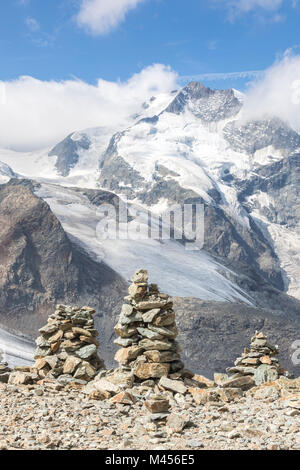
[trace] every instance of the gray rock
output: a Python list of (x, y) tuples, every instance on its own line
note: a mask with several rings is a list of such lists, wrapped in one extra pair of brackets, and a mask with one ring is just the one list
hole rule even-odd
[(142, 315), (142, 318), (145, 323), (151, 323), (157, 316), (160, 312), (161, 311), (158, 307), (158, 309), (153, 309), (148, 311)]
[(257, 368), (254, 375), (255, 385), (259, 385), (263, 383), (270, 382), (278, 379), (278, 372), (276, 368), (270, 365), (266, 364), (263, 364)]
[(95, 355), (97, 351), (97, 347), (93, 344), (90, 344), (92, 345), (85, 346), (75, 351), (75, 355), (81, 358), (82, 359), (86, 360), (90, 359), (93, 355)]
[(0, 383), (8, 383), (10, 375), (10, 372), (3, 372), (5, 373), (0, 373)]
[(167, 390), (169, 390), (175, 393), (185, 394), (187, 392), (187, 388), (184, 384), (184, 383), (178, 380), (172, 380), (166, 377), (162, 377), (159, 382), (159, 386)]
[(199, 449), (204, 447), (203, 443), (202, 443), (199, 441), (194, 439), (190, 439), (189, 441), (188, 439), (187, 446), (194, 449), (200, 448)]
[(145, 338), (147, 338), (151, 340), (162, 340), (164, 337), (160, 334), (156, 332), (150, 330), (146, 328), (137, 328), (137, 330), (141, 336), (142, 335)]

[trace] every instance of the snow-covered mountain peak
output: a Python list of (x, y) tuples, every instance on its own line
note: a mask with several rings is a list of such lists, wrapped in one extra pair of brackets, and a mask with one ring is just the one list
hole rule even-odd
[(190, 110), (195, 116), (205, 122), (212, 122), (224, 120), (236, 116), (242, 107), (242, 102), (237, 98), (233, 89), (223, 90), (213, 90), (205, 86), (199, 82), (191, 82), (180, 91), (170, 105), (166, 108), (166, 112), (177, 114), (181, 114), (186, 110)]

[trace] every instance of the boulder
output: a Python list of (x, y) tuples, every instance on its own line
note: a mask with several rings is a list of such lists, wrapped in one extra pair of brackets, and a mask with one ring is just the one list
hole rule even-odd
[(256, 370), (254, 376), (254, 380), (256, 385), (260, 385), (260, 384), (273, 381), (277, 379), (278, 379), (278, 370), (274, 367), (268, 364), (261, 364)]
[(157, 395), (151, 395), (149, 399), (145, 401), (144, 406), (145, 404), (146, 409), (152, 413), (165, 413), (169, 411), (170, 405), (169, 401), (165, 396)]
[(162, 377), (159, 382), (159, 387), (163, 388), (163, 389), (171, 391), (175, 393), (185, 394), (187, 392), (187, 388), (182, 381), (176, 380), (172, 380), (166, 377)]
[(170, 364), (168, 363), (140, 363), (136, 364), (133, 370), (134, 375), (140, 379), (145, 380), (152, 378), (160, 378), (168, 375), (170, 368)]

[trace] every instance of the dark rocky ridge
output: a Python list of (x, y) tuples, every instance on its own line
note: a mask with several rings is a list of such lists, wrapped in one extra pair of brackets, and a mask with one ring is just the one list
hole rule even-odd
[(4, 163), (0, 161), (0, 177), (2, 176), (6, 177), (13, 178), (17, 177), (15, 173), (12, 169), (11, 167)]
[[(300, 154), (298, 153), (285, 158), (280, 161), (258, 168), (250, 179), (237, 183), (239, 194), (239, 199), (250, 211), (258, 207), (262, 213), (270, 222), (286, 226), (290, 228), (295, 228), (300, 220)], [(268, 207), (260, 207), (257, 202), (248, 203), (248, 197), (260, 191), (265, 193), (277, 203)]]
[(57, 156), (57, 160), (55, 165), (59, 174), (64, 177), (68, 176), (71, 169), (75, 167), (78, 162), (79, 158), (78, 151), (81, 149), (88, 150), (90, 146), (90, 141), (86, 135), (82, 135), (79, 140), (72, 140), (73, 133), (72, 133), (59, 143), (49, 152), (48, 156)]
[(278, 118), (274, 118), (257, 121), (252, 121), (242, 124), (238, 121), (233, 121), (227, 124), (223, 133), (225, 138), (233, 149), (239, 152), (246, 152), (250, 154), (254, 154), (258, 150), (265, 148), (271, 145), (276, 149), (286, 150), (291, 152), (300, 148), (300, 135)]

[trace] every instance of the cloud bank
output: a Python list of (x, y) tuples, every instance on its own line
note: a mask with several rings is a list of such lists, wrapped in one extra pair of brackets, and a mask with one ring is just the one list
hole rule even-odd
[(57, 81), (41, 81), (32, 77), (26, 76), (10, 82), (0, 82), (0, 148), (9, 148), (17, 150), (34, 150), (53, 145), (63, 138), (69, 133), (91, 127), (104, 126), (110, 126), (114, 128), (122, 128), (128, 125), (128, 116), (140, 112), (142, 103), (153, 95), (173, 90), (177, 85), (177, 75), (167, 66), (155, 64), (134, 75), (127, 82), (111, 82), (99, 79), (95, 86), (79, 80)]
[(244, 115), (246, 119), (259, 119), (272, 116), (276, 116), (285, 121), (298, 132), (300, 132), (300, 55), (292, 55), (289, 50), (281, 60), (277, 61), (272, 67), (268, 69), (262, 77), (252, 82), (246, 94)]
[(106, 34), (116, 27), (119, 23), (123, 22), (128, 12), (133, 9), (146, 0), (81, 0), (80, 10), (76, 17), (78, 25), (84, 28), (92, 34), (97, 35), (101, 35)]
[[(52, 146), (72, 132), (92, 127), (105, 126), (117, 131), (130, 125), (129, 117), (141, 111), (142, 104), (152, 96), (170, 91), (178, 87), (179, 76), (168, 67), (160, 64), (155, 64), (132, 76), (129, 80), (122, 82), (111, 82), (99, 79), (95, 86), (80, 80), (54, 81), (43, 81), (27, 76), (8, 82), (0, 82), (0, 148), (9, 148), (22, 151), (39, 149)], [(264, 73), (242, 72), (248, 77), (255, 77), (249, 86), (245, 98), (244, 120), (260, 119), (276, 116), (285, 121), (300, 133), (300, 56), (289, 51)], [(240, 73), (210, 75), (209, 78), (235, 78), (240, 75)], [(190, 77), (202, 81), (205, 75)]]

